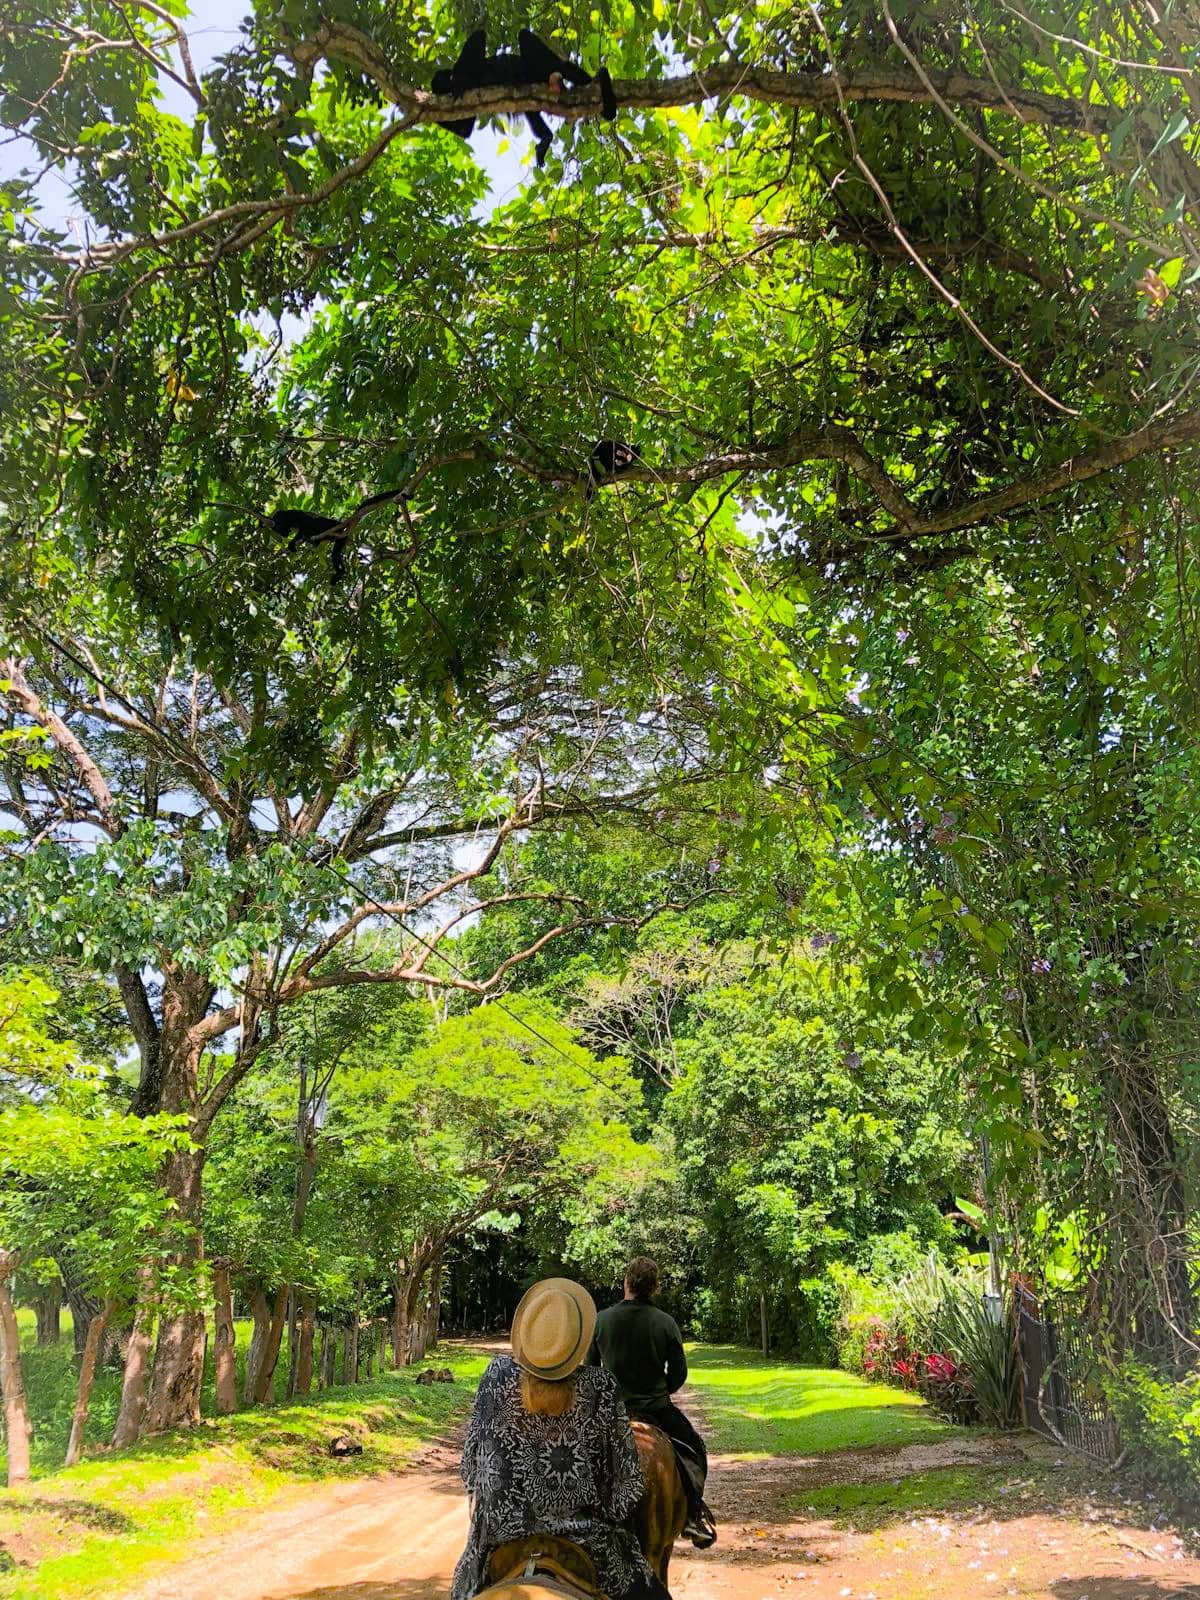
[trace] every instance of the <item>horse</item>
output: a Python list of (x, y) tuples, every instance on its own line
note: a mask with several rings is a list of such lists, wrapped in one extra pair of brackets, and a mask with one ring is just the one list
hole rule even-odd
[[(604, 1600), (592, 1559), (569, 1540), (542, 1534), (512, 1541), (492, 1552), (488, 1567), (489, 1586), (479, 1594), (478, 1600), (547, 1600), (548, 1593), (585, 1600)], [(666, 1586), (672, 1548), (686, 1521), (687, 1503), (671, 1442), (662, 1430), (647, 1422), (635, 1421), (631, 1424), (641, 1466), (644, 1490), (633, 1516), (640, 1547), (652, 1569)]]
[(643, 1496), (634, 1513), (639, 1543), (651, 1568), (666, 1587), (670, 1560), (675, 1540), (680, 1536), (687, 1518), (687, 1500), (671, 1440), (661, 1428), (642, 1420), (634, 1420), (631, 1425), (641, 1462), (644, 1486)]

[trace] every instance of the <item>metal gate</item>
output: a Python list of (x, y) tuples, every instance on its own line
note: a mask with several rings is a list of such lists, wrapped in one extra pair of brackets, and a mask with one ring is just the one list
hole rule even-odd
[(1038, 1303), (1025, 1285), (1016, 1283), (1014, 1293), (1023, 1376), (1024, 1415), (1027, 1427), (1104, 1463), (1114, 1463), (1120, 1452), (1114, 1423), (1104, 1397), (1099, 1366), (1079, 1326), (1062, 1309), (1055, 1317), (1049, 1314), (1051, 1308)]

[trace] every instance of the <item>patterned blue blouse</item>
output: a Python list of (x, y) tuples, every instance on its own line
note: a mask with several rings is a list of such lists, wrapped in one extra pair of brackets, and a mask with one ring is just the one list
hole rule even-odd
[(503, 1543), (538, 1533), (558, 1535), (577, 1544), (593, 1558), (605, 1594), (619, 1600), (637, 1585), (654, 1580), (628, 1520), (644, 1489), (640, 1461), (616, 1379), (600, 1367), (584, 1366), (576, 1372), (574, 1404), (560, 1417), (530, 1414), (522, 1404), (519, 1369), (510, 1356), (493, 1359), (484, 1375), (474, 1403), (462, 1460), (462, 1478), (473, 1500), (468, 1542), (455, 1570), (450, 1600), (471, 1600), (483, 1586), (490, 1552)]

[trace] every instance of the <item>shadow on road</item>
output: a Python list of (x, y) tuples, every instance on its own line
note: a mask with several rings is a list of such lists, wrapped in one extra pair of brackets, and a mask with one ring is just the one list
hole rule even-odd
[(1176, 1582), (1138, 1577), (1099, 1576), (1057, 1580), (1049, 1585), (1049, 1590), (1056, 1600), (1186, 1600), (1193, 1600), (1197, 1593), (1195, 1585), (1184, 1581)]
[(298, 1593), (292, 1592), (279, 1600), (446, 1600), (449, 1591), (447, 1583), (434, 1579), (423, 1579), (357, 1583), (343, 1586), (323, 1587)]

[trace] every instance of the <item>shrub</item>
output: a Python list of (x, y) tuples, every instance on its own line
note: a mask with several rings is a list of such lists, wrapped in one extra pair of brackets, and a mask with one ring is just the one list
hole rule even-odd
[(1128, 1357), (1106, 1382), (1107, 1395), (1130, 1466), (1141, 1478), (1161, 1489), (1168, 1499), (1193, 1511), (1200, 1498), (1200, 1371), (1176, 1382), (1162, 1377)]
[(970, 1378), (963, 1368), (948, 1354), (934, 1353), (926, 1356), (919, 1386), (924, 1397), (940, 1413), (956, 1423), (969, 1423), (978, 1419), (978, 1405)]
[(1005, 1431), (1023, 1427), (1019, 1358), (1010, 1317), (995, 1317), (976, 1286), (955, 1282), (940, 1305), (938, 1317), (944, 1347), (952, 1352), (962, 1370), (967, 1374), (980, 1422)]
[(836, 1274), (842, 1303), (838, 1326), (838, 1352), (843, 1365), (871, 1378), (920, 1391), (939, 1411), (956, 1421), (981, 1421), (992, 1427), (1010, 1429), (1022, 1426), (1018, 1355), (1008, 1319), (995, 1319), (983, 1297), (983, 1281), (978, 1271), (969, 1267), (953, 1273), (934, 1251), (894, 1285), (882, 1285), (846, 1268)]
[(891, 1288), (848, 1265), (837, 1263), (829, 1267), (829, 1276), (837, 1291), (839, 1309), (833, 1326), (838, 1362), (846, 1370), (881, 1378), (886, 1375), (878, 1370), (882, 1354), (880, 1346), (881, 1332), (895, 1320), (895, 1296)]

